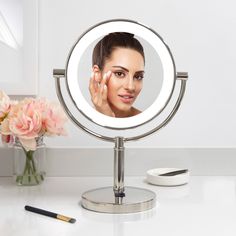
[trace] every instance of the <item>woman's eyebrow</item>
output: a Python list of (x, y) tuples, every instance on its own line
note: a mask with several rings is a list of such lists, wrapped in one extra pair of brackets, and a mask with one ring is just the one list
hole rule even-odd
[[(122, 66), (111, 66), (114, 68), (120, 68), (128, 72), (130, 71), (126, 68)], [(137, 71), (134, 73), (144, 73), (144, 71), (142, 70), (141, 71)]]
[(111, 66), (114, 68), (120, 68), (128, 72), (130, 71), (126, 68), (122, 66)]

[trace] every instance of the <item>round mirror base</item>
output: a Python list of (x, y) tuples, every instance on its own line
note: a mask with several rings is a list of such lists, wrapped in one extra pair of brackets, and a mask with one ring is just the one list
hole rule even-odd
[(156, 194), (149, 190), (140, 188), (130, 187), (125, 187), (125, 197), (114, 197), (113, 187), (104, 187), (106, 188), (101, 188), (90, 190), (82, 194), (82, 200), (81, 205), (85, 208), (92, 211), (106, 213), (132, 213), (145, 211), (151, 209), (155, 207), (156, 201)]

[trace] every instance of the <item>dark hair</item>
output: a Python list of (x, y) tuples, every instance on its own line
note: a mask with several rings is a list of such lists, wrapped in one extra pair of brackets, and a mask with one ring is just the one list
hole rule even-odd
[(145, 61), (144, 50), (140, 42), (135, 38), (133, 34), (128, 33), (124, 32), (114, 32), (109, 34), (104, 37), (98, 42), (94, 48), (92, 58), (92, 64), (98, 66), (100, 70), (102, 70), (104, 66), (106, 60), (110, 58), (112, 53), (114, 49), (118, 47), (127, 48), (133, 49), (140, 53)]

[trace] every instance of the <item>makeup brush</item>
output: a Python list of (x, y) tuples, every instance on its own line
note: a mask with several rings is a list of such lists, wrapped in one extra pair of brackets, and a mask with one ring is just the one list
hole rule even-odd
[(52, 212), (41, 209), (26, 205), (25, 208), (25, 210), (36, 213), (47, 216), (61, 220), (71, 223), (75, 223), (76, 221), (76, 219), (62, 215)]

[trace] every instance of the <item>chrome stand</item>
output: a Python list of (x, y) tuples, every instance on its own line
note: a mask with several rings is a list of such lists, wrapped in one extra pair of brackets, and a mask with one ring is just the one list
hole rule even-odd
[(156, 202), (155, 200), (156, 196), (154, 192), (145, 189), (132, 187), (124, 187), (124, 137), (115, 137), (114, 158), (114, 184), (113, 189), (110, 187), (101, 188), (92, 190), (85, 192), (82, 196), (82, 206), (86, 209), (99, 212), (110, 213), (131, 213), (144, 211), (150, 209), (154, 207)]
[(124, 197), (125, 195), (124, 190), (124, 141), (123, 137), (116, 137), (115, 141), (114, 154), (114, 184), (113, 189), (115, 197)]

